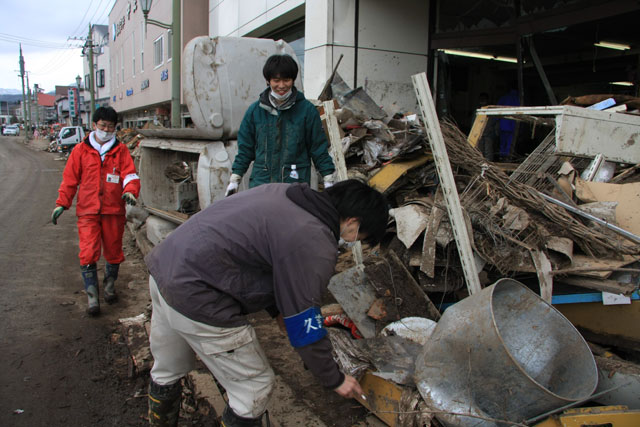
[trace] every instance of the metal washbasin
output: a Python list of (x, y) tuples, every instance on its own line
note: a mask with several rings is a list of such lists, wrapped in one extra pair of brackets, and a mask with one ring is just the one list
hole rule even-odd
[[(490, 426), (509, 425), (494, 420), (520, 422), (555, 408), (588, 398), (595, 390), (598, 380), (596, 363), (586, 342), (571, 323), (553, 307), (521, 283), (511, 279), (503, 279), (448, 308), (439, 321), (433, 333), (416, 360), (415, 382), (421, 395), (432, 409), (443, 412), (436, 415), (447, 426)], [(474, 416), (462, 416), (454, 414), (469, 414)]]

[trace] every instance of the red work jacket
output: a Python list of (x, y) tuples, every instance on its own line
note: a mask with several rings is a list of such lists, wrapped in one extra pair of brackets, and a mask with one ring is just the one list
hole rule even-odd
[(59, 189), (59, 196), (55, 204), (68, 209), (72, 204), (73, 199), (77, 191), (76, 216), (92, 214), (125, 214), (125, 203), (121, 198), (123, 193), (130, 192), (137, 198), (140, 190), (140, 181), (135, 169), (134, 163), (127, 147), (117, 140), (112, 147), (105, 155), (103, 161), (98, 151), (91, 146), (88, 136), (72, 150), (63, 173), (63, 179)]

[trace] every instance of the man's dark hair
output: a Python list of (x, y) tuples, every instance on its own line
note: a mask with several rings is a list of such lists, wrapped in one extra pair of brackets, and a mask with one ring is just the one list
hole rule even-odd
[(111, 107), (98, 107), (95, 111), (92, 117), (92, 123), (96, 123), (100, 120), (108, 121), (116, 124), (118, 121), (118, 116), (116, 110)]
[(388, 205), (384, 196), (378, 191), (359, 181), (354, 179), (342, 181), (337, 183), (325, 190), (339, 214), (340, 219), (342, 220), (352, 217), (358, 218), (360, 222), (359, 232), (367, 234), (366, 241), (372, 245), (378, 243), (384, 236), (388, 220)]
[(273, 55), (268, 58), (263, 68), (263, 75), (268, 82), (273, 78), (290, 78), (295, 80), (298, 74), (298, 65), (290, 55), (284, 54), (282, 55)]

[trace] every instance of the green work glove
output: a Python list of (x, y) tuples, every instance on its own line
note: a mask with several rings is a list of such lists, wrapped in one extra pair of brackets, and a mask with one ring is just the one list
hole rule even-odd
[(128, 192), (125, 192), (122, 196), (122, 198), (127, 204), (132, 205), (136, 205), (137, 201), (135, 197), (132, 193)]
[(64, 210), (64, 207), (60, 206), (57, 206), (53, 211), (51, 216), (51, 220), (54, 225), (58, 224), (57, 223), (57, 220), (62, 214)]

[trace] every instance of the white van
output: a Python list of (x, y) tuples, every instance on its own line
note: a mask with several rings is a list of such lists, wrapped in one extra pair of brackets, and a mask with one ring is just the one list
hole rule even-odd
[(70, 127), (63, 127), (59, 132), (57, 148), (58, 152), (66, 152), (71, 150), (72, 148), (83, 140), (85, 136), (85, 133), (83, 128), (79, 126), (72, 126)]

